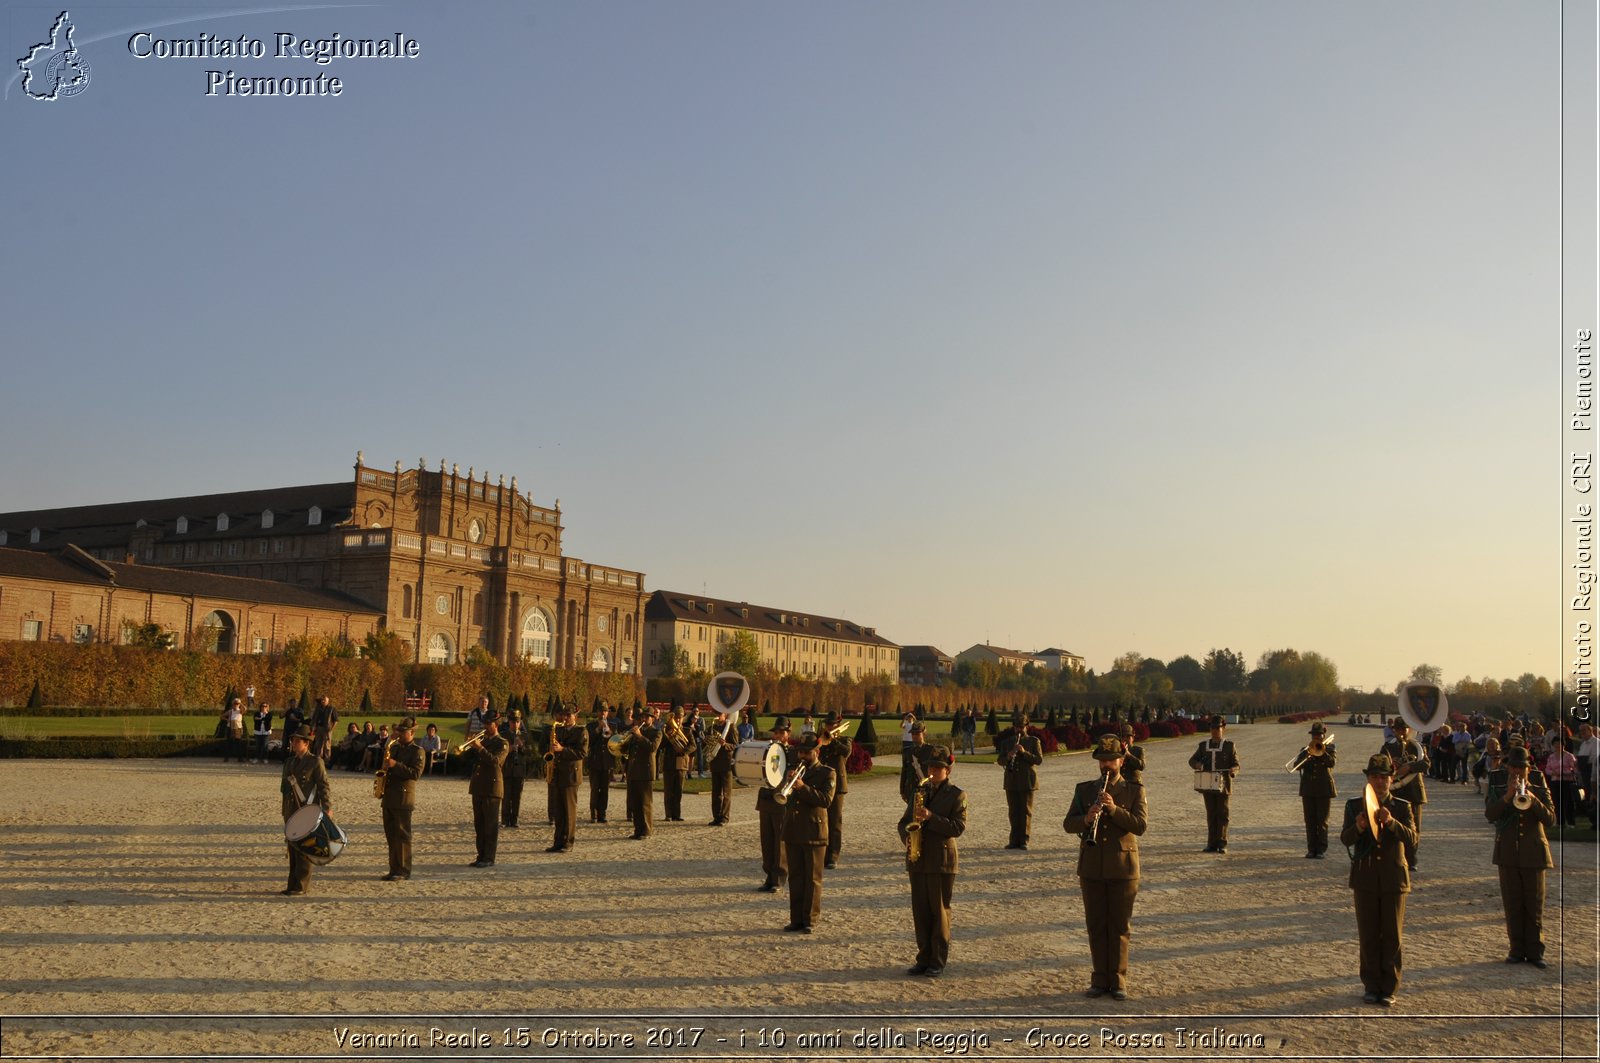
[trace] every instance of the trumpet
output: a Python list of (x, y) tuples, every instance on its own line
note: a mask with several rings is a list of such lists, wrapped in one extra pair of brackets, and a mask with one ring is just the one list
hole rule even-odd
[(801, 776), (808, 765), (802, 761), (790, 770), (776, 792), (777, 797), (781, 799), (787, 799), (792, 793)]
[(1301, 751), (1286, 764), (1286, 772), (1291, 773), (1297, 772), (1310, 757), (1323, 755), (1334, 750), (1335, 740), (1331, 735), (1324, 740), (1319, 751), (1313, 752), (1311, 746), (1304, 747)]
[(850, 721), (846, 720), (842, 720), (832, 727), (825, 730), (819, 737), (819, 742), (831, 742), (843, 736), (850, 726)]
[(451, 756), (461, 756), (470, 749), (480, 746), (483, 740), (489, 735), (486, 730), (475, 734), (451, 750)]
[(1096, 807), (1085, 828), (1082, 838), (1086, 845), (1097, 845), (1096, 837), (1098, 828), (1098, 824), (1103, 808), (1100, 804), (1100, 800), (1107, 790), (1110, 776), (1110, 772), (1101, 772), (1100, 785), (1095, 803)]
[(1534, 800), (1529, 791), (1526, 777), (1519, 779), (1510, 803), (1519, 811), (1524, 811), (1532, 807)]

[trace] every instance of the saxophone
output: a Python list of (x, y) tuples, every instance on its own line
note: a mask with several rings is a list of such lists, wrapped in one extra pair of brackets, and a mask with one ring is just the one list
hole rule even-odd
[[(380, 767), (376, 772), (374, 777), (373, 792), (374, 797), (380, 799), (384, 796), (385, 791), (387, 768)], [(386, 746), (381, 762), (388, 760), (394, 746), (400, 740), (392, 738)]]
[(907, 857), (909, 862), (915, 863), (920, 860), (922, 853), (922, 825), (915, 816), (917, 812), (925, 807), (926, 787), (925, 782), (919, 784), (914, 791), (912, 801), (912, 818), (907, 827)]

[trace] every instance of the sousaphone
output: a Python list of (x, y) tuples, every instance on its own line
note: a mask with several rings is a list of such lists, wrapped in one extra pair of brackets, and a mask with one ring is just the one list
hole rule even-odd
[(1398, 714), (1413, 730), (1420, 739), (1432, 734), (1449, 721), (1448, 699), (1443, 689), (1434, 684), (1422, 682), (1410, 682), (1401, 687), (1397, 699)]

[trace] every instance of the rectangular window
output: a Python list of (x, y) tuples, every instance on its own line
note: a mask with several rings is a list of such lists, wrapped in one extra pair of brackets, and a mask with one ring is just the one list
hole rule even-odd
[(183, 555), (185, 560), (193, 560), (196, 556), (196, 544), (187, 542), (184, 546), (184, 551)]
[(92, 625), (86, 624), (75, 624), (73, 630), (73, 639), (74, 643), (82, 645), (92, 643), (94, 639), (94, 629)]
[(282, 538), (275, 538), (272, 543), (272, 552), (276, 554), (280, 554), (284, 552), (285, 548), (285, 540)]
[(254, 652), (257, 654), (264, 654), (268, 652), (268, 643), (266, 638), (258, 636), (253, 639)]
[(219, 541), (213, 541), (211, 544), (211, 555), (214, 557), (220, 557), (222, 550), (222, 543)]
[(268, 550), (268, 540), (262, 539), (257, 541), (257, 550), (258, 556), (264, 556)]
[(230, 541), (227, 545), (227, 555), (231, 557), (235, 557), (239, 555), (240, 545), (239, 541)]
[(21, 626), (21, 640), (26, 641), (40, 641), (42, 637), (42, 621), (34, 620), (23, 620)]

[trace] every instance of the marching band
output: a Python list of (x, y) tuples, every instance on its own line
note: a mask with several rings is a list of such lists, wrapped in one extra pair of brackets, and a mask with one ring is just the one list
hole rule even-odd
[[(792, 741), (786, 717), (774, 719), (769, 737), (735, 741), (733, 714), (723, 710), (706, 730), (714, 770), (728, 773), (715, 798), (726, 802), (735, 785), (755, 785), (763, 893), (789, 892), (789, 932), (813, 933), (822, 911), (823, 872), (836, 866), (852, 726), (835, 712), (818, 731)], [(1406, 900), (1413, 887), (1427, 753), (1409, 734), (1432, 723), (1420, 714), (1447, 712), (1442, 691), (1403, 693), (1393, 736), (1364, 763), (1364, 791), (1345, 803), (1340, 840), (1349, 854), (1363, 1001), (1391, 1007), (1400, 982)], [(1062, 826), (1077, 839), (1077, 865), (1092, 971), (1086, 995), (1127, 999), (1130, 924), (1141, 873), (1138, 839), (1148, 827), (1144, 749), (1135, 745), (1133, 727), (1119, 724), (1100, 736), (1090, 751), (1100, 770), (1071, 793)], [(576, 792), (586, 769), (591, 777), (591, 821), (603, 822), (612, 769), (621, 759), (635, 838), (650, 838), (657, 750), (681, 779), (697, 750), (675, 704), (663, 724), (655, 707), (637, 708), (628, 730), (614, 733), (602, 709), (586, 728), (571, 707), (556, 702), (544, 744), (556, 834), (547, 852), (569, 852), (576, 838)], [(926, 743), (926, 725), (917, 719), (901, 755), (900, 790), (905, 809), (897, 826), (909, 878), (917, 953), (908, 975), (938, 977), (949, 961), (957, 843), (967, 827), (968, 795), (951, 781), (955, 757), (950, 748)], [(1490, 823), (1509, 948), (1505, 962), (1548, 967), (1542, 922), (1546, 872), (1553, 864), (1547, 833), (1558, 817), (1550, 786), (1519, 735), (1510, 733), (1498, 764), (1490, 770), (1484, 815)], [(281, 787), (290, 870), (286, 896), (305, 895), (313, 867), (338, 857), (348, 838), (331, 820), (327, 773), (310, 747), (316, 732), (303, 726), (290, 736)], [(451, 752), (470, 763), (477, 868), (494, 866), (507, 759), (530, 749), (518, 718), (501, 737), (499, 713), (486, 708), (476, 720), (483, 727)], [(414, 719), (397, 721), (374, 780), (389, 851), (388, 882), (411, 878), (411, 814), (426, 758), (414, 739)], [(1308, 858), (1326, 858), (1337, 740), (1316, 721), (1284, 771), (1298, 777)], [(1006, 849), (1026, 849), (1043, 745), (1020, 711), (994, 743), (1011, 825)], [(1188, 760), (1206, 803), (1209, 853), (1227, 851), (1228, 799), (1241, 765), (1222, 716), (1208, 719), (1210, 735)]]

